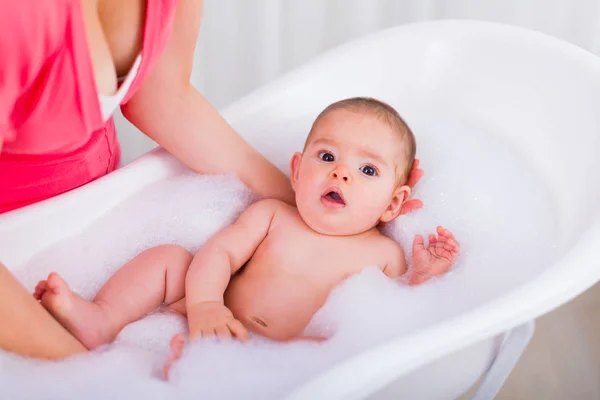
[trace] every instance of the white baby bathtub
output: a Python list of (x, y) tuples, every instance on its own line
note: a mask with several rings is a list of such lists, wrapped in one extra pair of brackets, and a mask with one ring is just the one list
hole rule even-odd
[[(375, 347), (354, 356), (289, 394), (290, 399), (408, 398), (449, 399), (458, 397), (483, 376), (477, 398), (493, 398), (531, 337), (534, 319), (575, 297), (600, 279), (600, 271), (595, 245), (600, 242), (600, 181), (589, 173), (600, 169), (600, 159), (595, 155), (600, 144), (600, 59), (572, 45), (538, 33), (497, 24), (468, 21), (436, 21), (393, 28), (355, 41), (336, 49), (249, 95), (224, 110), (225, 117), (250, 143), (286, 172), (291, 151), (299, 149), (313, 117), (327, 104), (339, 98), (358, 94), (393, 99), (413, 121), (428, 104), (447, 104), (467, 115), (483, 119), (521, 154), (526, 154), (531, 165), (546, 185), (553, 198), (561, 247), (553, 264), (537, 277), (486, 303), (475, 305), (467, 312)], [(115, 205), (152, 183), (177, 175), (186, 169), (158, 148), (118, 171), (85, 187), (33, 206), (0, 216), (0, 256), (9, 268), (19, 266), (36, 253), (98, 219)], [(283, 126), (297, 133), (293, 139), (280, 135)]]

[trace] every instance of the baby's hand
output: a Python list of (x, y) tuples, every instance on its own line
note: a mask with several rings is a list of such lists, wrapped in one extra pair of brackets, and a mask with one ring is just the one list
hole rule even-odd
[(459, 254), (460, 247), (459, 243), (455, 240), (451, 232), (440, 226), (436, 228), (439, 238), (432, 234), (429, 235), (429, 246), (425, 248), (423, 239), (420, 235), (416, 235), (413, 245), (412, 263), (413, 267), (412, 275), (409, 281), (411, 285), (422, 283), (432, 277), (441, 275), (447, 272), (456, 260)]
[(222, 338), (229, 339), (236, 337), (243, 341), (248, 340), (248, 333), (246, 329), (239, 320), (235, 319), (231, 311), (221, 303), (217, 302), (201, 302), (188, 308), (187, 313), (190, 340), (215, 336)]
[[(234, 336), (243, 341), (248, 340), (248, 333), (246, 329), (239, 320), (235, 319), (229, 309), (219, 302), (202, 302), (187, 308), (187, 314), (189, 329), (189, 339), (204, 338), (215, 336), (229, 339)], [(164, 379), (168, 379), (170, 370), (173, 364), (181, 357), (186, 341), (183, 334), (177, 334), (172, 339), (170, 344), (171, 350), (168, 361), (163, 368)]]

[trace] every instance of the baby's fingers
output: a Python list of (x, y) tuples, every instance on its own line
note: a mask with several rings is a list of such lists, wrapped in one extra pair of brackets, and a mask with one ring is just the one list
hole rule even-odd
[(445, 243), (438, 242), (433, 248), (433, 252), (436, 256), (444, 259), (451, 264), (453, 264), (458, 255), (458, 251), (454, 247), (449, 245)]
[(418, 235), (416, 235), (414, 240), (413, 243), (413, 254), (423, 250), (424, 248), (424, 240), (422, 236)]
[(442, 226), (438, 226), (437, 228), (437, 232), (440, 237), (450, 238), (454, 239), (454, 237), (452, 233), (448, 230)]
[(247, 330), (242, 324), (239, 320), (235, 319), (228, 322), (227, 325), (232, 334), (236, 337), (242, 341), (246, 341), (249, 339), (249, 335)]
[(460, 249), (460, 245), (456, 240), (451, 232), (444, 228), (440, 226), (439, 228), (438, 226), (438, 234), (440, 235), (437, 241), (446, 244), (457, 251), (458, 252)]
[(456, 241), (452, 239), (451, 238), (448, 242), (448, 243), (453, 249), (456, 253), (459, 253), (460, 251), (460, 244)]
[(206, 327), (201, 330), (198, 333), (196, 337), (199, 339), (204, 339), (214, 336), (214, 329), (207, 327)]
[(445, 238), (441, 238), (437, 241), (442, 245), (442, 247), (455, 253), (457, 253), (460, 251), (460, 247), (459, 243), (455, 240), (451, 238), (447, 238), (443, 237)]
[(224, 339), (228, 340), (232, 338), (232, 335), (229, 328), (226, 324), (222, 325), (221, 325), (216, 328), (215, 327), (215, 332), (216, 336), (220, 339)]
[(434, 251), (436, 255), (446, 258), (451, 261), (453, 257), (453, 248), (451, 247), (438, 242), (434, 248)]
[(456, 240), (453, 239), (446, 236), (440, 236), (436, 241), (443, 244), (449, 244), (453, 245), (453, 246), (457, 244)]

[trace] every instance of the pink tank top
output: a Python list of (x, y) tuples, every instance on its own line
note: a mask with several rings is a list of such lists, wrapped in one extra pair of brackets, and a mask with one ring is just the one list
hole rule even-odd
[[(0, 213), (28, 205), (66, 192), (105, 175), (118, 167), (120, 152), (113, 118), (103, 120), (86, 39), (81, 0), (20, 0), (2, 2), (0, 13), (0, 137), (4, 142), (0, 155)], [(166, 46), (171, 33), (177, 0), (147, 0), (140, 65), (136, 75), (120, 104), (125, 105), (145, 80)]]

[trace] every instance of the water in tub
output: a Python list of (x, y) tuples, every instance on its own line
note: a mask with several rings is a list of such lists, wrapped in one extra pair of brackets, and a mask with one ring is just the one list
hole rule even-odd
[[(340, 360), (379, 342), (411, 333), (479, 306), (530, 279), (544, 269), (553, 257), (556, 225), (548, 192), (529, 164), (487, 126), (453, 118), (440, 119), (413, 126), (418, 139), (418, 154), (426, 174), (415, 190), (414, 196), (423, 200), (424, 209), (402, 217), (386, 228), (386, 232), (402, 244), (410, 260), (413, 235), (431, 233), (439, 223), (449, 228), (461, 243), (462, 253), (458, 263), (447, 276), (414, 288), (389, 280), (372, 267), (351, 278), (335, 290), (307, 329), (309, 333), (336, 333), (326, 344), (305, 343), (285, 344), (274, 343), (255, 337), (249, 344), (202, 342), (192, 345), (172, 371), (172, 380), (167, 384), (159, 378), (160, 369), (166, 357), (171, 336), (183, 330), (186, 324), (180, 316), (160, 311), (126, 327), (114, 343), (87, 354), (56, 363), (28, 360), (0, 351), (0, 386), (3, 398), (120, 399), (145, 398), (277, 398)], [(14, 272), (29, 290), (52, 270), (61, 273), (75, 291), (90, 299), (114, 271), (141, 250), (161, 243), (177, 243), (191, 250), (198, 249), (209, 236), (230, 222), (251, 200), (251, 194), (236, 179), (189, 174), (156, 184), (124, 202), (91, 226), (39, 253)]]

